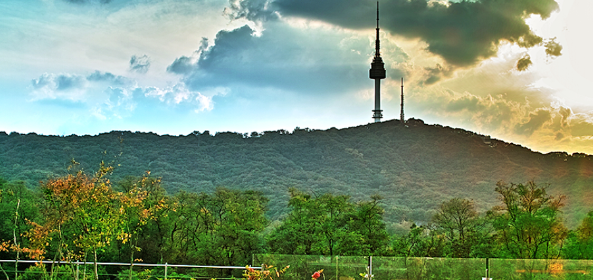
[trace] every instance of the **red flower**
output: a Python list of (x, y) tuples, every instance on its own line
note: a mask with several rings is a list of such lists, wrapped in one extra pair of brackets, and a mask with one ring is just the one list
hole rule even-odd
[(312, 275), (313, 280), (314, 279), (318, 279), (321, 275), (319, 271), (318, 271), (316, 272)]

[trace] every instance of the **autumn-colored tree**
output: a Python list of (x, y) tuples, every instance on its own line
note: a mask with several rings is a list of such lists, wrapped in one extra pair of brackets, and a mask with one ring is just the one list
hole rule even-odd
[(56, 257), (61, 260), (69, 262), (73, 260), (85, 260), (90, 253), (94, 262), (94, 269), (95, 279), (98, 279), (97, 262), (97, 253), (105, 248), (122, 231), (120, 214), (114, 206), (118, 197), (111, 187), (111, 182), (106, 176), (114, 169), (101, 163), (99, 170), (92, 176), (88, 176), (82, 171), (78, 171), (73, 174), (49, 180), (43, 184), (41, 188), (46, 202), (46, 218), (42, 227), (49, 230), (41, 230), (37, 232), (50, 234), (50, 239), (57, 240)]
[[(119, 212), (123, 227), (123, 230), (119, 233), (118, 238), (123, 244), (129, 244), (130, 250), (130, 263), (134, 264), (134, 253), (142, 249), (138, 246), (139, 236), (148, 222), (157, 218), (157, 214), (162, 213), (167, 206), (164, 195), (159, 195), (160, 185), (160, 178), (149, 177), (151, 171), (147, 171), (145, 176), (138, 180), (125, 182), (120, 185), (124, 188), (124, 192), (118, 195)], [(132, 279), (132, 266), (130, 266), (129, 273), (129, 279)]]

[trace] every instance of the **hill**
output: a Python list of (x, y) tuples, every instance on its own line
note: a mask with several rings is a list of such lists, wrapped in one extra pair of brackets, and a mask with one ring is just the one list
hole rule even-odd
[(185, 136), (175, 136), (115, 131), (94, 136), (49, 136), (0, 132), (0, 176), (8, 180), (24, 180), (31, 188), (51, 176), (63, 175), (73, 158), (88, 171), (96, 170), (101, 160), (117, 166), (112, 179), (116, 181), (130, 175), (139, 176), (149, 169), (153, 175), (162, 177), (164, 186), (170, 194), (182, 190), (194, 192), (202, 191), (211, 192), (218, 186), (262, 191), (271, 199), (269, 215), (275, 219), (286, 213), (287, 189), (292, 187), (318, 194), (328, 192), (351, 195), (354, 200), (366, 199), (375, 194), (383, 195), (386, 211), (386, 220), (394, 224), (403, 220), (427, 221), (440, 203), (453, 197), (472, 198), (482, 211), (499, 204), (494, 189), (497, 180), (520, 183), (532, 180), (539, 184), (549, 184), (548, 190), (552, 195), (563, 194), (567, 196), (564, 211), (568, 226), (574, 227), (593, 206), (593, 156), (582, 154), (569, 155), (563, 152), (542, 154), (517, 145), (494, 139), (461, 129), (425, 124), (420, 120), (410, 119), (406, 127), (395, 120), (342, 129), (314, 130), (296, 128), (292, 133), (284, 130), (245, 134), (225, 132), (212, 135), (208, 132), (195, 132)]

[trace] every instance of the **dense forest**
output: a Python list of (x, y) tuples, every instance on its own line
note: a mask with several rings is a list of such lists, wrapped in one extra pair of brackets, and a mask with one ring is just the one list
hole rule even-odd
[(142, 174), (147, 171), (162, 179), (162, 186), (171, 196), (179, 191), (212, 193), (220, 186), (230, 189), (259, 191), (269, 200), (267, 218), (277, 220), (288, 214), (289, 189), (294, 188), (314, 194), (332, 193), (336, 195), (348, 195), (355, 201), (369, 200), (373, 195), (380, 195), (386, 212), (385, 219), (391, 232), (408, 222), (427, 223), (435, 213), (440, 202), (456, 197), (472, 199), (481, 212), (490, 209), (498, 202), (494, 189), (498, 181), (513, 182), (526, 182), (530, 180), (547, 185), (548, 193), (566, 195), (563, 217), (568, 227), (576, 227), (593, 205), (593, 156), (560, 152), (542, 154), (514, 144), (508, 143), (461, 129), (424, 124), (421, 120), (410, 119), (406, 126), (395, 120), (342, 129), (315, 130), (296, 128), (291, 132), (284, 130), (247, 133), (223, 132), (213, 135), (208, 131), (194, 132), (184, 136), (174, 136), (124, 131), (115, 131), (94, 136), (49, 136), (0, 132), (0, 176), (9, 181), (22, 181), (31, 189), (38, 188), (41, 182), (64, 174), (73, 159), (87, 172), (95, 172), (101, 160), (115, 167), (111, 180), (118, 182), (128, 175)]
[[(269, 200), (259, 191), (218, 188), (212, 193), (191, 193), (183, 191), (169, 196), (162, 187), (160, 179), (147, 172), (142, 177), (126, 177), (115, 184), (110, 180), (114, 168), (102, 163), (94, 174), (85, 173), (76, 162), (72, 162), (66, 175), (44, 181), (37, 190), (31, 190), (21, 182), (0, 181), (0, 259), (59, 260), (66, 264), (76, 261), (90, 261), (95, 263), (93, 274), (99, 276), (97, 261), (118, 262), (176, 263), (243, 266), (250, 263), (253, 254), (265, 253), (311, 255), (486, 258), (535, 259), (593, 259), (593, 210), (573, 229), (568, 229), (561, 218), (565, 197), (548, 195), (546, 188), (532, 181), (517, 183), (498, 182), (493, 191), (497, 197), (496, 205), (484, 212), (478, 211), (474, 202), (464, 198), (453, 198), (439, 203), (429, 221), (422, 224), (407, 222), (407, 229), (392, 233), (387, 230), (383, 198), (374, 194), (369, 200), (353, 201), (350, 196), (328, 193), (320, 194), (305, 192), (292, 188), (288, 190), (287, 214), (275, 222), (265, 217)], [(59, 269), (62, 275), (74, 276), (74, 268), (67, 265), (46, 267), (32, 266), (17, 279), (40, 279), (27, 277), (40, 270), (52, 275)], [(7, 279), (14, 274), (14, 267), (4, 263), (0, 268)], [(138, 272), (126, 269), (115, 272), (124, 280)]]

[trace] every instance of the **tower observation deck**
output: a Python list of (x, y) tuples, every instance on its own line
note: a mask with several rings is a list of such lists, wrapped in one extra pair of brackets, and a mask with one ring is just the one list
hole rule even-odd
[(375, 55), (371, 64), (371, 68), (369, 71), (369, 78), (375, 80), (375, 107), (373, 111), (373, 118), (375, 123), (380, 122), (382, 117), (382, 111), (380, 108), (380, 80), (386, 78), (386, 72), (383, 61), (380, 55), (379, 22), (379, 3), (377, 0), (377, 17), (376, 38)]

